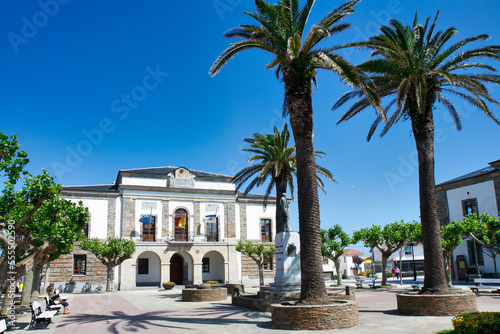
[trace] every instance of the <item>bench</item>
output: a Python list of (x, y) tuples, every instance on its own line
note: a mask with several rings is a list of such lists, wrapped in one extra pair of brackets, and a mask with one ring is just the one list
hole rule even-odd
[(411, 287), (412, 287), (414, 291), (417, 291), (421, 289), (420, 284), (423, 284), (424, 280), (424, 278), (417, 278), (416, 280), (411, 283)]
[(58, 312), (63, 306), (60, 304), (56, 304), (52, 301), (50, 299), (48, 296), (45, 296), (46, 306), (45, 310), (48, 311), (54, 311)]
[(2, 334), (7, 330), (6, 321), (5, 319), (1, 319), (0, 322), (0, 333)]
[(355, 280), (357, 280), (355, 284), (356, 284), (356, 288), (363, 288), (363, 283), (367, 282), (371, 282), (372, 283), (368, 283), (368, 286), (374, 288), (375, 288), (375, 278), (358, 278)]
[(58, 312), (56, 311), (46, 311), (42, 312), (41, 308), (41, 304), (39, 300), (35, 301), (31, 304), (31, 306), (32, 316), (30, 326), (30, 328), (34, 328), (36, 325), (41, 324), (44, 328), (48, 326), (48, 324), (52, 322), (52, 317)]
[[(475, 293), (479, 293), (479, 290), (484, 290), (490, 292), (495, 292), (492, 290), (499, 290), (500, 288), (500, 279), (482, 278), (476, 278), (475, 277), (474, 282), (477, 286), (470, 287), (471, 291)], [(483, 283), (490, 284), (498, 284), (498, 286), (494, 286), (482, 285)]]

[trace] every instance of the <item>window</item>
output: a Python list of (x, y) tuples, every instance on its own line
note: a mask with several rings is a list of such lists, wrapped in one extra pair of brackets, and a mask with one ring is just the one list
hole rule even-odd
[(188, 215), (186, 210), (184, 209), (177, 209), (175, 212), (174, 218), (175, 228), (175, 240), (178, 241), (188, 241)]
[(87, 238), (89, 238), (89, 223), (85, 224), (85, 225), (83, 229), (84, 236)]
[(323, 260), (322, 264), (328, 264), (328, 258), (325, 256), (323, 256)]
[(273, 257), (272, 257), (267, 261), (263, 262), (263, 269), (266, 270), (273, 270)]
[(206, 257), (205, 256), (202, 260), (202, 272), (208, 272), (206, 273), (210, 272), (210, 259)]
[(412, 253), (412, 248), (411, 246), (407, 246), (404, 251), (405, 255), (411, 255)]
[(462, 202), (463, 212), (463, 216), (467, 216), (473, 214), (479, 215), (478, 214), (477, 198), (472, 198), (474, 199), (470, 199), (464, 200)]
[(142, 235), (142, 241), (155, 241), (156, 221), (156, 217), (152, 215), (151, 219), (151, 223), (141, 223)]
[(218, 241), (218, 217), (216, 217), (213, 222), (209, 221), (208, 223), (207, 221), (207, 231), (206, 238), (207, 236), (207, 241)]
[(138, 274), (141, 275), (145, 275), (149, 274), (149, 259), (147, 258), (139, 258), (138, 261)]
[(76, 255), (75, 253), (74, 258), (74, 266), (73, 275), (86, 275), (86, 255)]
[(261, 234), (262, 242), (270, 242), (272, 241), (271, 232), (271, 219), (261, 219)]
[[(484, 266), (484, 263), (483, 250), (481, 245), (473, 240), (468, 240), (467, 243), (468, 252), (469, 260), (469, 266)], [(477, 257), (476, 256), (476, 250), (477, 252)]]

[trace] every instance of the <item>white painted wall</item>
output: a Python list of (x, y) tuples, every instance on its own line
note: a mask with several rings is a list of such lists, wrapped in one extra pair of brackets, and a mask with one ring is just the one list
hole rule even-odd
[(145, 282), (160, 282), (160, 259), (155, 253), (147, 251), (139, 255), (138, 259), (145, 258), (149, 259), (149, 270), (148, 274), (144, 274), (138, 275), (138, 266), (136, 261), (137, 268), (136, 269), (136, 282), (140, 283)]
[(166, 179), (149, 178), (129, 177), (122, 177), (121, 184), (126, 185), (146, 186), (157, 187), (165, 187), (167, 186), (166, 181)]
[[(264, 206), (247, 204), (246, 208), (247, 216), (247, 238), (254, 240), (261, 240), (261, 228), (260, 224), (261, 218), (271, 219), (272, 223), (272, 226), (275, 226), (275, 211), (276, 209), (274, 205), (268, 205), (266, 209), (262, 208)], [(272, 229), (272, 240), (276, 239), (275, 238), (275, 228)]]
[(228, 190), (233, 191), (235, 190), (235, 186), (233, 183), (225, 182), (202, 181), (199, 181), (195, 180), (195, 183), (194, 188), (199, 189), (223, 190)]
[(92, 238), (107, 239), (107, 223), (108, 203), (107, 199), (103, 200), (93, 199), (71, 199), (71, 201), (77, 203), (81, 201), (83, 205), (89, 209), (90, 216), (89, 237)]
[(493, 216), (498, 216), (499, 210), (497, 206), (493, 180), (484, 182), (459, 188), (448, 190), (446, 193), (449, 210), (449, 217), (450, 221), (457, 221), (459, 222), (463, 220), (463, 214), (462, 201), (471, 198), (477, 198), (478, 208), (479, 214), (486, 213)]

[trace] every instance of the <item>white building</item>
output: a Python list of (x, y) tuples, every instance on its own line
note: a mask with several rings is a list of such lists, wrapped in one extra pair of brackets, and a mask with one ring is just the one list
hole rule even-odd
[[(263, 207), (263, 195), (250, 194), (246, 195), (235, 190), (235, 185), (230, 182), (231, 176), (192, 170), (182, 167), (160, 167), (126, 170), (120, 170), (115, 183), (109, 185), (63, 186), (62, 196), (73, 201), (80, 201), (90, 210), (90, 222), (87, 233), (89, 237), (104, 239), (108, 237), (129, 238), (135, 241), (136, 251), (132, 258), (122, 263), (115, 271), (115, 285), (121, 289), (134, 289), (139, 286), (159, 286), (161, 282), (172, 281), (178, 284), (196, 284), (211, 280), (229, 283), (249, 283), (258, 282), (258, 273), (255, 262), (234, 250), (238, 240), (247, 239), (262, 242), (274, 242), (275, 228), (275, 197), (270, 198), (267, 208)], [(60, 286), (72, 281), (76, 283), (76, 291), (84, 284), (106, 284), (105, 267), (90, 253), (76, 248), (74, 252), (51, 263), (47, 281)], [(266, 267), (265, 277), (269, 280), (275, 277), (274, 265), (271, 261)], [(152, 215), (152, 223), (141, 223), (140, 218), (147, 215)]]
[[(343, 255), (339, 258), (340, 262), (340, 275), (346, 274), (348, 277), (352, 277), (358, 274), (358, 272), (365, 271), (365, 266), (364, 262), (359, 265), (359, 271), (353, 261), (353, 257), (357, 256), (362, 258), (363, 253), (352, 249), (345, 249)], [(335, 267), (333, 261), (323, 256), (323, 271), (326, 277), (332, 277), (337, 275)]]
[[(436, 186), (436, 190), (440, 219), (442, 224), (446, 224), (452, 221), (462, 222), (464, 216), (474, 213), (478, 214), (487, 213), (491, 216), (498, 217), (500, 206), (500, 160), (489, 163), (487, 167), (442, 183)], [(454, 279), (465, 279), (467, 267), (479, 267), (481, 274), (488, 276), (493, 275), (494, 271), (494, 260), (487, 256), (487, 251), (482, 248), (479, 244), (475, 244), (470, 240), (464, 240), (461, 246), (457, 247), (453, 254), (454, 274)], [(496, 261), (498, 266), (500, 262), (497, 255)]]

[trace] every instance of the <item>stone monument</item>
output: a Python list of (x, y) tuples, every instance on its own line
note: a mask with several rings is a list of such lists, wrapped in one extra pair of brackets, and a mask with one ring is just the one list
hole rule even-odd
[(301, 275), (300, 266), (300, 243), (299, 232), (295, 231), (291, 231), (289, 217), (288, 203), (285, 192), (280, 199), (281, 209), (280, 215), (283, 226), (283, 232), (278, 232), (275, 239), (276, 259), (276, 275), (274, 281), (270, 286), (270, 290), (274, 295), (283, 296), (296, 297), (300, 296)]

